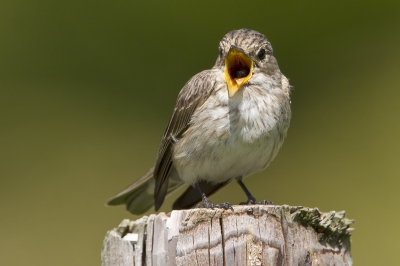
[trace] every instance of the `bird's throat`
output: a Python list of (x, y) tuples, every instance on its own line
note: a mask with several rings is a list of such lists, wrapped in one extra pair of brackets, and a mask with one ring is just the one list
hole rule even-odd
[(253, 67), (253, 61), (247, 56), (242, 52), (234, 48), (231, 48), (226, 58), (225, 63), (225, 77), (227, 84), (230, 97), (234, 96), (241, 86), (242, 86), (252, 77)]

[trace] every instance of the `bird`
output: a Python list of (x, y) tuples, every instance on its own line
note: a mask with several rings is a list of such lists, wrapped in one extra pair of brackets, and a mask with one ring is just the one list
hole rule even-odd
[(179, 92), (174, 110), (163, 134), (155, 164), (150, 170), (135, 182), (107, 201), (108, 206), (125, 204), (128, 211), (133, 214), (141, 214), (154, 206), (156, 211), (160, 208), (166, 196), (171, 194), (185, 184), (189, 185), (173, 204), (172, 209), (179, 210), (193, 207), (233, 209), (230, 203), (213, 204), (208, 197), (235, 179), (247, 196), (247, 200), (241, 204), (273, 204), (266, 200), (258, 202), (243, 183), (244, 178), (267, 167), (276, 156), (287, 134), (291, 117), (290, 85), (288, 79), (281, 73), (271, 45), (264, 35), (252, 29), (241, 29), (228, 32), (219, 43), (219, 53), (214, 66), (193, 76)]

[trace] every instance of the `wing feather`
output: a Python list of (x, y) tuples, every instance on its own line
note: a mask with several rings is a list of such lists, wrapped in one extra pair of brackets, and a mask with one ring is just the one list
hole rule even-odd
[(192, 77), (185, 85), (180, 92), (170, 121), (166, 128), (162, 138), (156, 162), (154, 173), (154, 177), (156, 181), (154, 198), (156, 211), (160, 207), (166, 195), (168, 184), (168, 178), (172, 165), (172, 158), (174, 139), (179, 139), (190, 125), (191, 118), (196, 109), (200, 107), (210, 95), (214, 88), (215, 82), (215, 70), (206, 70)]

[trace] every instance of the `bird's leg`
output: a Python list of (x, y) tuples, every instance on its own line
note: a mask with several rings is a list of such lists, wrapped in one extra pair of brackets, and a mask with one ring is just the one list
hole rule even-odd
[(237, 183), (241, 186), (242, 189), (245, 193), (248, 199), (247, 202), (242, 202), (239, 204), (243, 205), (254, 204), (256, 203), (256, 199), (254, 197), (247, 188), (244, 184), (241, 179), (237, 179)]
[(256, 200), (254, 197), (247, 188), (241, 179), (237, 179), (237, 182), (245, 193), (248, 199), (247, 202), (241, 202), (240, 205), (249, 205), (256, 204), (269, 205), (273, 205), (273, 201), (263, 200), (260, 202), (256, 201)]
[(233, 211), (232, 205), (228, 202), (226, 202), (219, 204), (215, 204), (210, 201), (203, 192), (198, 181), (197, 183), (196, 181), (195, 186), (199, 192), (202, 198), (202, 204), (197, 204), (196, 207), (199, 208), (210, 208), (212, 209), (217, 208), (221, 208), (226, 209), (224, 210), (230, 209)]

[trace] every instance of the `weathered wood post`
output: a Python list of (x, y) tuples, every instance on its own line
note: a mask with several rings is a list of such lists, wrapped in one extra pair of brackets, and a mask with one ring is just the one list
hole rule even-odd
[(354, 221), (345, 218), (345, 212), (338, 212), (320, 213), (318, 209), (298, 207), (267, 205), (233, 206), (234, 211), (217, 209), (192, 209), (147, 216), (135, 221), (124, 220), (117, 228), (108, 232), (103, 243), (102, 256), (102, 265), (106, 266), (113, 265), (129, 266), (148, 265), (224, 265), (228, 266), (239, 265), (284, 265), (289, 266), (296, 265), (352, 265), (352, 260), (350, 252), (350, 225)]

